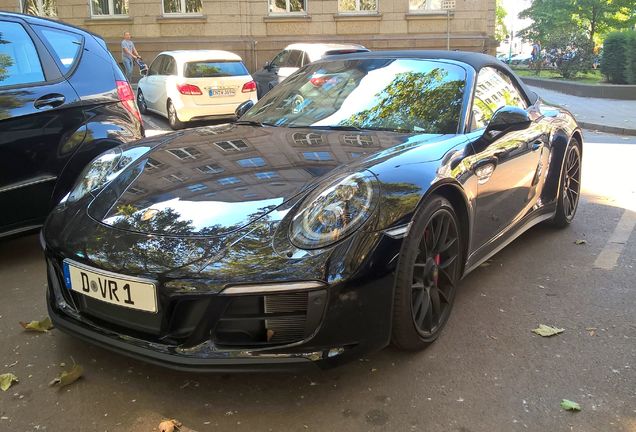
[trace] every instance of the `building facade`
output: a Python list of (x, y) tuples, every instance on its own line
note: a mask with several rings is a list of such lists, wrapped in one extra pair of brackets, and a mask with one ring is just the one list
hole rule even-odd
[(161, 51), (177, 49), (222, 49), (232, 51), (242, 56), (251, 72), (257, 69), (283, 47), (292, 42), (347, 42), (360, 43), (373, 50), (426, 48), (471, 50), (494, 54), (497, 45), (494, 39), (495, 19), (495, 0), (214, 0), (0, 0), (0, 9), (53, 17), (87, 29), (104, 37), (116, 58), (120, 60), (119, 43), (125, 30), (130, 31), (140, 54), (149, 62)]

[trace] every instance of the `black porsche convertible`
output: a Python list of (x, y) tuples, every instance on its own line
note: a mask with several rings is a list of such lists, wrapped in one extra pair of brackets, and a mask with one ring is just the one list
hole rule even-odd
[(360, 53), (324, 59), (301, 68), (252, 107), (249, 103), (238, 108), (239, 120), (231, 124), (197, 128), (146, 139), (110, 150), (94, 160), (48, 219), (41, 236), (48, 267), (48, 307), (53, 322), (61, 330), (122, 353), (173, 368), (195, 370), (285, 368), (314, 362), (327, 367), (392, 344), (407, 350), (420, 350), (437, 339), (448, 319), (460, 279), (535, 224), (545, 221), (564, 228), (574, 219), (580, 193), (582, 134), (570, 112), (537, 99), (502, 62), (482, 54), (434, 51)]

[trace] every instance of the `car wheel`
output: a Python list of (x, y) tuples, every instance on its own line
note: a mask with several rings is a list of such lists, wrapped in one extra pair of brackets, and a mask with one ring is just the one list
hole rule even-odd
[(581, 156), (580, 145), (577, 140), (573, 138), (568, 145), (565, 153), (561, 176), (561, 181), (557, 203), (557, 208), (552, 223), (555, 227), (563, 228), (569, 225), (572, 221), (576, 213), (578, 206), (580, 194), (581, 168)]
[(137, 102), (138, 108), (141, 114), (146, 114), (147, 112), (147, 104), (141, 90), (139, 90), (137, 96)]
[(178, 130), (183, 128), (185, 126), (184, 125), (179, 119), (175, 108), (171, 101), (168, 101), (167, 105), (168, 119), (170, 127), (174, 130)]
[(400, 349), (411, 350), (419, 350), (436, 340), (448, 320), (453, 304), (463, 262), (462, 242), (457, 215), (449, 201), (443, 197), (434, 195), (418, 210), (408, 236), (404, 241), (400, 254), (397, 272), (393, 314), (392, 343)]

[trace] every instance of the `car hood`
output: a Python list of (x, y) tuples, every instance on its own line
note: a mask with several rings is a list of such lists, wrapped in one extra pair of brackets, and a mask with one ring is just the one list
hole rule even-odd
[(177, 236), (222, 236), (241, 229), (268, 214), (274, 219), (281, 219), (289, 208), (289, 203), (294, 202), (324, 177), (343, 171), (370, 169), (378, 162), (418, 147), (418, 157), (422, 162), (441, 159), (448, 148), (445, 138), (453, 136), (366, 131), (340, 131), (275, 127), (262, 127), (230, 124), (192, 129), (165, 136), (161, 142), (130, 166), (96, 196), (88, 208), (88, 214), (97, 221), (118, 229), (149, 234)]

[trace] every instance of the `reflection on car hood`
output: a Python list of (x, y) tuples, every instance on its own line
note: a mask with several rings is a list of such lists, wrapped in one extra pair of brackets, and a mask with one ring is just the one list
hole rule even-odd
[(123, 230), (162, 235), (183, 236), (221, 236), (239, 229), (269, 213), (274, 221), (285, 215), (285, 204), (335, 169), (354, 170), (372, 168), (375, 163), (412, 148), (431, 148), (424, 153), (427, 160), (439, 160), (446, 151), (443, 136), (367, 131), (338, 131), (318, 129), (293, 129), (278, 127), (259, 127), (229, 124), (220, 126), (196, 128), (172, 134), (105, 188), (89, 206), (89, 215), (100, 222)]

